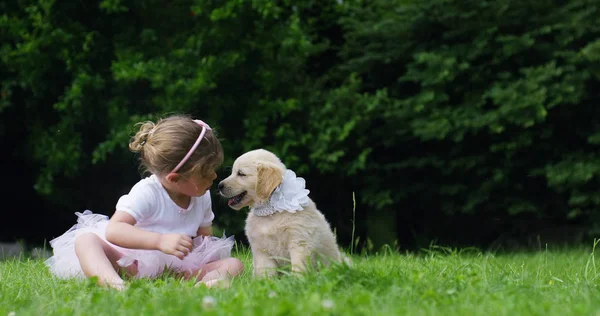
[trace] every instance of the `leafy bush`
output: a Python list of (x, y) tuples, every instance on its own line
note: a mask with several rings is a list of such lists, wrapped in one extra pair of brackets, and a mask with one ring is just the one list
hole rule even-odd
[[(39, 0), (0, 3), (2, 93), (0, 103), (3, 134), (16, 137), (11, 150), (26, 161), (27, 168), (36, 176), (36, 192), (46, 197), (47, 212), (71, 214), (87, 205), (102, 210), (114, 208), (114, 202), (138, 177), (132, 155), (125, 150), (134, 122), (181, 111), (203, 118), (217, 129), (226, 149), (226, 166), (244, 151), (261, 146), (276, 151), (290, 167), (306, 178), (314, 198), (347, 244), (352, 230), (352, 193), (357, 194), (357, 234), (374, 238), (391, 230), (397, 233), (381, 242), (398, 237), (403, 242), (416, 242), (413, 233), (427, 240), (448, 234), (448, 242), (462, 235), (471, 244), (484, 235), (514, 228), (520, 218), (538, 218), (544, 221), (580, 220), (593, 232), (600, 220), (595, 214), (600, 202), (596, 195), (600, 168), (596, 154), (600, 140), (600, 121), (595, 107), (600, 99), (597, 89), (600, 77), (600, 26), (597, 21), (599, 6), (595, 1), (413, 1), (393, 0), (371, 1), (172, 1), (168, 2), (105, 0), (95, 5)], [(215, 203), (221, 226), (240, 235), (243, 214), (234, 215), (223, 203)]]

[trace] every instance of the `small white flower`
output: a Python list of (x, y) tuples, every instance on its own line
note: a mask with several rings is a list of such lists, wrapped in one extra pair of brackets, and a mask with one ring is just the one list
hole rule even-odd
[(202, 300), (202, 305), (204, 309), (211, 309), (215, 307), (217, 303), (216, 299), (214, 297), (210, 296), (204, 296)]
[(275, 292), (270, 292), (268, 295), (269, 298), (273, 298), (277, 296), (277, 293)]
[(333, 308), (335, 304), (334, 303), (333, 301), (329, 299), (326, 299), (321, 302), (324, 309), (329, 310)]
[(16, 312), (12, 311), (10, 312), (9, 312), (7, 316), (15, 316), (16, 314)]

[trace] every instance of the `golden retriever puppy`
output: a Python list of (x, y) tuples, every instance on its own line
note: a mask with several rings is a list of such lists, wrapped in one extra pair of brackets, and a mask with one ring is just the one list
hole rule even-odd
[(308, 195), (309, 191), (305, 189), (305, 180), (297, 177), (294, 172), (286, 167), (275, 154), (263, 149), (257, 149), (246, 153), (237, 158), (234, 162), (231, 175), (219, 183), (218, 188), (222, 196), (228, 199), (228, 205), (235, 211), (247, 206), (251, 208), (246, 221), (245, 232), (251, 247), (253, 257), (254, 275), (259, 277), (275, 275), (277, 268), (291, 263), (293, 272), (304, 272), (310, 262), (314, 268), (317, 261), (327, 265), (332, 262), (349, 261), (341, 253), (329, 224)]

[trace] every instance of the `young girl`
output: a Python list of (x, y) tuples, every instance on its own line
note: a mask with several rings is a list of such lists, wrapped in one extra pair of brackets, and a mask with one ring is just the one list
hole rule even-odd
[(141, 127), (129, 144), (130, 150), (140, 153), (141, 165), (152, 174), (134, 185), (128, 194), (121, 196), (116, 205), (116, 210), (111, 218), (88, 211), (77, 213), (78, 223), (65, 233), (50, 242), (55, 254), (45, 262), (52, 273), (61, 278), (98, 276), (98, 283), (121, 290), (125, 287), (120, 273), (135, 277), (156, 277), (166, 269), (182, 274), (185, 278), (195, 278), (208, 286), (242, 273), (243, 265), (239, 260), (230, 257), (234, 237), (224, 238), (213, 237), (211, 227), (214, 216), (211, 207), (211, 198), (209, 190), (216, 176), (215, 169), (223, 162), (223, 153), (221, 145), (209, 126), (200, 120), (193, 120), (185, 116), (176, 115), (160, 120), (155, 124), (151, 122), (140, 123)]

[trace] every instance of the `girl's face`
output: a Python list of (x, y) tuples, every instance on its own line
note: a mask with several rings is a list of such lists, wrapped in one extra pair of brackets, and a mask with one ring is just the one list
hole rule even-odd
[(214, 180), (217, 176), (215, 171), (213, 169), (206, 177), (199, 173), (193, 174), (187, 179), (180, 181), (179, 185), (179, 189), (180, 193), (189, 196), (201, 196), (205, 194), (210, 188)]

